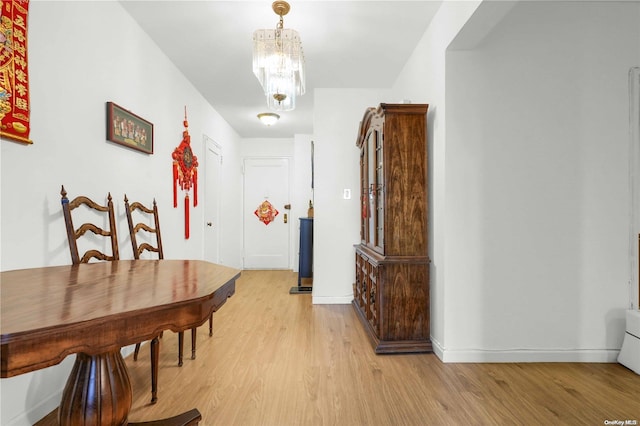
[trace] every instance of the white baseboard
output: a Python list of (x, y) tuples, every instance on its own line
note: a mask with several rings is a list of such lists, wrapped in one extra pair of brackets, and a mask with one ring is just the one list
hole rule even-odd
[(602, 363), (616, 363), (619, 351), (614, 349), (517, 349), (501, 350), (457, 349), (453, 350), (444, 348), (436, 341), (432, 339), (432, 343), (434, 352), (443, 363), (507, 363), (556, 362)]
[(312, 296), (312, 304), (350, 304), (353, 299), (353, 295), (346, 296)]
[(10, 421), (7, 426), (21, 426), (32, 425), (46, 416), (59, 406), (62, 395), (62, 388), (60, 390), (50, 395), (36, 405), (20, 414), (12, 419)]

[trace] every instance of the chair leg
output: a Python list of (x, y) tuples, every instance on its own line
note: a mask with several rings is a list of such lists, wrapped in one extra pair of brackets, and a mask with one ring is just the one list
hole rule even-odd
[(137, 361), (140, 348), (141, 344), (142, 343), (137, 343), (135, 347), (133, 359), (135, 361)]
[(160, 338), (156, 337), (151, 340), (150, 346), (151, 358), (151, 381), (152, 393), (151, 404), (156, 404), (157, 400), (158, 366), (159, 360), (159, 339)]
[(191, 329), (191, 351), (192, 349), (191, 359), (195, 359), (196, 357), (196, 342), (197, 328), (195, 327)]
[(182, 367), (183, 363), (183, 352), (184, 336), (184, 332), (179, 332), (178, 337), (179, 351), (178, 358), (178, 366)]
[(209, 318), (209, 336), (211, 337), (213, 333), (213, 313), (212, 313)]

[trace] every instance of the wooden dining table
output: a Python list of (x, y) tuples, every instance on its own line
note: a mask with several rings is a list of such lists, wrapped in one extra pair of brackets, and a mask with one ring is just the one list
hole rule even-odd
[[(0, 281), (1, 378), (7, 378), (55, 365), (71, 354), (76, 354), (76, 359), (62, 395), (58, 417), (60, 425), (127, 425), (132, 402), (132, 392), (127, 368), (120, 351), (121, 347), (152, 339), (165, 330), (177, 332), (200, 326), (234, 294), (236, 281), (240, 275), (239, 270), (199, 260), (120, 260), (85, 264), (45, 267), (1, 272)], [(144, 424), (197, 424), (201, 414), (195, 409), (171, 418)]]

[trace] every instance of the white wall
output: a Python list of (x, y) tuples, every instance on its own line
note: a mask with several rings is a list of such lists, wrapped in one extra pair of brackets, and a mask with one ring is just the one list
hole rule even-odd
[(630, 96), (630, 129), (629, 152), (630, 182), (629, 190), (630, 194), (630, 204), (629, 243), (630, 247), (629, 254), (631, 256), (630, 267), (630, 283), (629, 296), (631, 300), (629, 308), (634, 309), (639, 309), (640, 295), (639, 272), (640, 248), (638, 242), (638, 236), (640, 236), (640, 66), (631, 69), (629, 74)]
[(445, 295), (447, 291), (445, 268), (445, 253), (446, 239), (445, 230), (446, 214), (445, 203), (447, 192), (445, 169), (445, 160), (448, 154), (447, 149), (445, 90), (446, 82), (445, 54), (448, 46), (480, 5), (480, 1), (467, 1), (463, 2), (444, 2), (393, 86), (393, 97), (400, 99), (410, 99), (416, 103), (429, 103), (427, 122), (429, 181), (430, 188), (429, 201), (429, 250), (430, 258), (431, 338), (436, 352), (442, 358), (441, 348), (445, 346), (444, 320), (445, 310)]
[[(628, 157), (628, 69), (640, 62), (639, 3), (558, 2), (519, 2), (477, 47), (468, 51), (451, 51), (447, 56), (447, 141), (446, 174), (447, 184), (446, 263), (445, 332), (447, 357), (453, 360), (509, 359), (614, 361), (624, 333), (624, 311), (628, 306), (629, 260), (628, 256), (629, 204)], [(473, 351), (489, 351), (484, 355)]]
[[(231, 266), (239, 266), (241, 229), (235, 218), (239, 212), (237, 195), (241, 190), (240, 169), (226, 166), (238, 162), (238, 136), (167, 59), (117, 2), (53, 2), (35, 1), (30, 4), (29, 41), (31, 116), (33, 146), (4, 141), (1, 145), (2, 204), (1, 265), (2, 270), (71, 263), (60, 204), (60, 187), (63, 183), (71, 198), (82, 193), (102, 202), (110, 191), (116, 205), (121, 258), (132, 258), (122, 200), (126, 191), (129, 198), (149, 202), (155, 197), (158, 203), (162, 225), (164, 250), (167, 258), (202, 258), (203, 207), (199, 206), (191, 210), (191, 238), (185, 241), (183, 231), (183, 208), (174, 209), (172, 203), (171, 153), (181, 140), (184, 109), (187, 105), (193, 153), (204, 160), (202, 135), (206, 134), (221, 144), (226, 160), (222, 167), (222, 209), (226, 229), (222, 231), (221, 256)], [(1, 392), (0, 425), (32, 424), (57, 406), (73, 357), (58, 366), (0, 381)], [(106, 101), (113, 101), (154, 123), (155, 153), (148, 155), (106, 141)]]
[[(315, 89), (314, 94), (315, 182), (314, 235), (314, 261), (313, 304), (350, 303), (353, 298), (353, 284), (355, 277), (354, 259), (355, 254), (353, 245), (359, 243), (359, 151), (355, 145), (359, 124), (367, 107), (377, 106), (380, 102), (393, 102), (387, 89)], [(348, 200), (343, 199), (343, 189), (351, 189), (352, 198)]]
[[(458, 2), (445, 2), (393, 88), (396, 96), (429, 103), (432, 198), (432, 337), (439, 356), (447, 361), (614, 361), (624, 332), (623, 310), (628, 306), (628, 109), (627, 70), (640, 62), (639, 3), (551, 2)], [(453, 37), (457, 37), (448, 54), (446, 50)]]

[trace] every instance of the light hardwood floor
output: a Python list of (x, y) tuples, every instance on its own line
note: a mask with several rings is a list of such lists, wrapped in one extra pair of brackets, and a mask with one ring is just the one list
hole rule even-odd
[[(214, 316), (214, 336), (209, 338), (206, 324), (198, 330), (197, 359), (186, 358), (183, 367), (177, 367), (177, 334), (166, 331), (161, 339), (158, 404), (150, 406), (149, 349), (144, 346), (138, 361), (127, 358), (134, 396), (130, 421), (141, 421), (168, 417), (195, 407), (203, 414), (202, 425), (248, 426), (335, 425), (604, 425), (606, 420), (636, 420), (640, 425), (640, 377), (619, 364), (538, 363), (518, 364), (443, 364), (434, 354), (396, 355), (375, 355), (362, 327), (350, 305), (311, 305), (311, 295), (289, 295), (289, 289), (297, 284), (297, 275), (288, 271), (244, 271), (237, 284), (236, 293)], [(185, 333), (185, 349), (190, 347), (189, 333)]]

